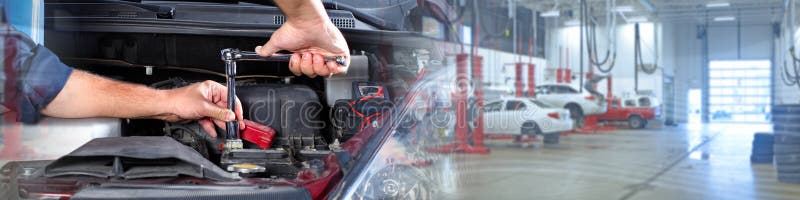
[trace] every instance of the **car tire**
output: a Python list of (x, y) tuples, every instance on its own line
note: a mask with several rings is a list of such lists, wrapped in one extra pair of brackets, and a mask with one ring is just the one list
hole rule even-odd
[(774, 136), (774, 143), (777, 144), (800, 144), (800, 135), (779, 134), (778, 134), (776, 133)]
[(783, 183), (800, 184), (800, 173), (778, 173), (778, 181)]
[(579, 105), (575, 104), (567, 104), (564, 108), (570, 111), (570, 117), (573, 121), (573, 128), (575, 129), (579, 129), (585, 126), (585, 117), (583, 111)]
[(795, 165), (786, 164), (782, 165), (776, 165), (775, 167), (777, 172), (780, 173), (800, 173), (800, 165)]
[(645, 127), (646, 121), (641, 117), (637, 115), (633, 115), (628, 118), (628, 124), (631, 129), (641, 129)]
[(800, 164), (800, 154), (777, 154), (774, 156), (775, 162), (775, 163), (780, 165), (787, 164)]
[(768, 148), (756, 147), (754, 146), (751, 151), (751, 154), (758, 155), (768, 155), (772, 156), (775, 152), (772, 148)]
[(537, 124), (533, 122), (527, 122), (523, 124), (521, 128), (521, 135), (528, 135), (532, 137), (534, 137), (537, 135), (542, 134), (541, 130)]
[(560, 133), (552, 133), (550, 134), (546, 134), (542, 137), (544, 138), (543, 141), (544, 144), (559, 144), (560, 140)]
[(753, 143), (768, 143), (770, 144), (774, 142), (774, 135), (770, 133), (755, 133), (754, 136)]
[(800, 145), (790, 144), (774, 144), (773, 147), (774, 147), (774, 151), (773, 152), (777, 154), (789, 154), (800, 153)]

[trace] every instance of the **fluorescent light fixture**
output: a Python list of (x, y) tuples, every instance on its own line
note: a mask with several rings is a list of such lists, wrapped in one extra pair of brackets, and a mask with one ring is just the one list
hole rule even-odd
[(553, 10), (549, 11), (543, 12), (539, 15), (542, 17), (548, 18), (555, 17), (559, 17), (560, 15), (560, 11), (558, 10)]
[(716, 21), (733, 21), (737, 19), (733, 16), (720, 16), (718, 17), (714, 17), (713, 20)]
[(714, 8), (725, 7), (729, 7), (730, 5), (730, 3), (728, 2), (713, 2), (706, 4), (706, 7), (709, 8)]
[(635, 17), (631, 17), (626, 20), (629, 23), (640, 23), (647, 22), (649, 21), (647, 17), (643, 16), (637, 16)]
[(580, 21), (576, 19), (572, 19), (572, 20), (567, 21), (563, 24), (566, 26), (578, 26), (580, 25)]
[(634, 10), (635, 9), (631, 6), (627, 5), (628, 6), (616, 6), (614, 9), (614, 11), (619, 12), (633, 12)]

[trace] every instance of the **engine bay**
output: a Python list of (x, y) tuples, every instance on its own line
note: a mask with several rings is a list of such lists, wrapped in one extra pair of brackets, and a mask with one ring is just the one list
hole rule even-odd
[[(341, 145), (357, 134), (369, 128), (380, 128), (393, 108), (395, 94), (403, 94), (408, 86), (408, 82), (416, 79), (420, 68), (418, 59), (431, 59), (425, 50), (409, 48), (384, 55), (378, 49), (399, 48), (388, 45), (361, 45), (352, 43), (351, 65), (347, 73), (325, 78), (319, 77), (313, 78), (291, 75), (285, 62), (239, 62), (236, 77), (236, 95), (241, 101), (245, 120), (262, 126), (274, 134), (268, 146), (245, 140), (242, 150), (227, 151), (223, 148), (226, 136), (210, 137), (197, 122), (175, 123), (142, 119), (121, 119), (121, 137), (148, 136), (167, 136), (192, 149), (222, 169), (237, 173), (242, 177), (295, 179), (308, 172), (319, 175), (326, 165), (325, 161), (328, 156), (342, 150)], [(160, 34), (53, 31), (46, 38), (52, 49), (68, 65), (122, 81), (145, 84), (158, 89), (173, 89), (208, 80), (225, 83), (224, 64), (216, 52), (227, 47), (246, 49), (264, 42), (262, 38)], [(217, 133), (225, 133), (223, 129), (217, 128)]]
[[(38, 162), (22, 161), (6, 164), (0, 177), (8, 179), (14, 189), (8, 195), (29, 198), (69, 197), (73, 199), (110, 198), (103, 191), (135, 189), (137, 193), (184, 185), (195, 185), (201, 189), (226, 190), (233, 188), (232, 194), (208, 194), (212, 197), (243, 197), (264, 195), (248, 190), (236, 194), (236, 187), (270, 190), (269, 194), (283, 194), (287, 198), (298, 198), (293, 194), (310, 194), (311, 198), (318, 199), (331, 190), (354, 165), (362, 147), (384, 127), (391, 124), (395, 103), (402, 102), (414, 81), (419, 79), (426, 65), (437, 66), (442, 60), (425, 46), (434, 44), (420, 42), (417, 35), (395, 32), (383, 32), (357, 20), (343, 11), (330, 11), (334, 16), (355, 20), (355, 27), (340, 27), (345, 34), (350, 50), (350, 66), (346, 73), (325, 77), (296, 76), (290, 72), (286, 61), (238, 61), (235, 77), (235, 93), (242, 104), (246, 128), (238, 134), (243, 141), (240, 149), (226, 149), (227, 132), (217, 126), (217, 137), (211, 137), (198, 122), (169, 122), (147, 119), (119, 119), (119, 137), (99, 138), (90, 141), (71, 153), (57, 159)], [(93, 4), (99, 10), (120, 10), (100, 18), (74, 4), (51, 3), (47, 6), (44, 44), (69, 66), (116, 80), (144, 85), (163, 90), (178, 88), (209, 80), (226, 84), (226, 64), (220, 57), (220, 50), (231, 49), (249, 50), (270, 38), (253, 33), (269, 32), (280, 24), (255, 27), (251, 24), (237, 24), (233, 22), (201, 23), (220, 19), (180, 12), (168, 19), (159, 14), (149, 16), (147, 9), (101, 3)], [(276, 11), (276, 9), (247, 5), (240, 9)], [(118, 16), (128, 9), (139, 17)], [(181, 30), (180, 27), (203, 28), (211, 31)], [(174, 7), (194, 11), (197, 7), (180, 5)], [(213, 6), (201, 11), (226, 12)]]

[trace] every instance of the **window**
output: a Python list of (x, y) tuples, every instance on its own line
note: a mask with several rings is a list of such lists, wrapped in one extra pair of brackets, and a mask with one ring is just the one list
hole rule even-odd
[(550, 105), (540, 101), (531, 99), (530, 102), (534, 103), (536, 105), (541, 108), (552, 108), (554, 107)]
[(650, 98), (646, 97), (643, 97), (639, 98), (639, 106), (642, 107), (651, 107), (652, 105), (652, 101), (651, 103)]
[(495, 102), (487, 104), (484, 108), (485, 112), (493, 112), (500, 111), (502, 107), (502, 103), (504, 102)]
[(535, 92), (537, 95), (540, 94), (549, 94), (550, 91), (549, 86), (538, 86), (540, 87), (536, 87)]
[(628, 107), (635, 107), (636, 105), (636, 101), (634, 100), (625, 100), (625, 106)]
[(525, 110), (525, 106), (524, 102), (513, 100), (507, 102), (506, 110), (511, 111)]
[(570, 94), (579, 93), (573, 88), (568, 86), (564, 86), (558, 85), (560, 86), (552, 86), (553, 90), (552, 92), (558, 94)]

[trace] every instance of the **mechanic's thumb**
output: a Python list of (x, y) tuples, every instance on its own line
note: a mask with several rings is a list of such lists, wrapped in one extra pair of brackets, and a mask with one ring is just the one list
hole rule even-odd
[(235, 113), (229, 109), (217, 106), (217, 105), (206, 102), (202, 112), (206, 117), (210, 117), (214, 119), (227, 122), (233, 121), (237, 118), (236, 117)]
[(281, 49), (276, 48), (272, 42), (271, 40), (266, 43), (266, 44), (262, 46), (258, 46), (255, 48), (255, 52), (259, 54), (261, 56), (266, 57), (271, 55), (275, 53)]

